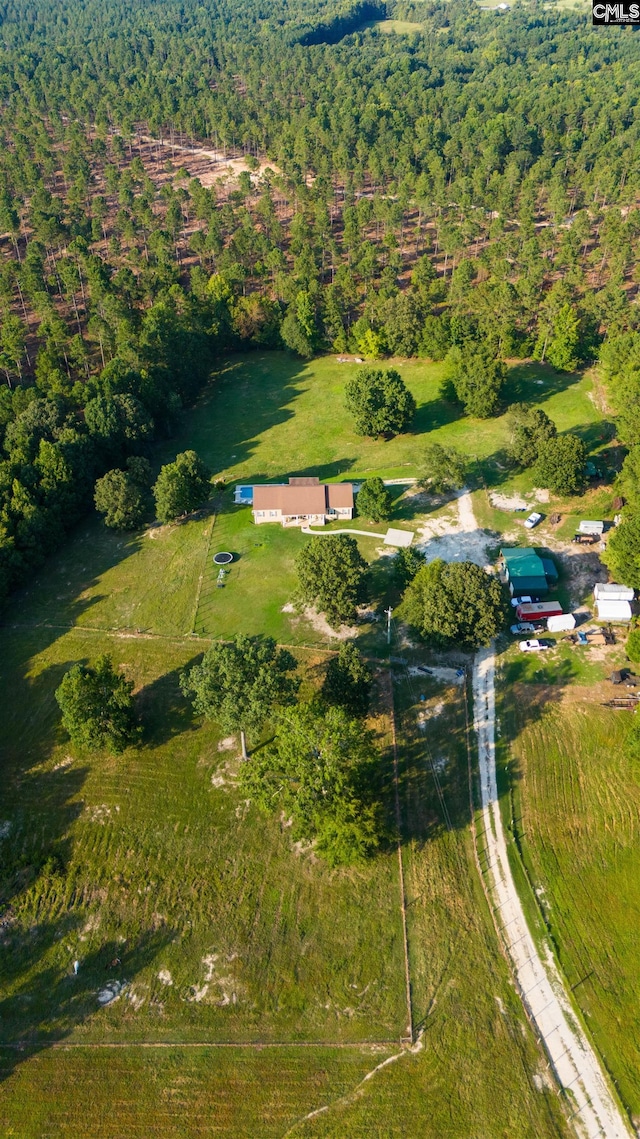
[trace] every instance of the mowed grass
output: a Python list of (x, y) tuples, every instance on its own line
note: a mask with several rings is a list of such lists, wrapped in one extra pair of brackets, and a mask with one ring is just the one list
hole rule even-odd
[[(459, 408), (440, 399), (443, 365), (421, 360), (389, 360), (376, 366), (397, 368), (416, 400), (417, 412), (411, 432), (388, 440), (364, 438), (356, 434), (343, 402), (346, 382), (358, 371), (358, 364), (338, 364), (334, 357), (322, 357), (303, 364), (277, 352), (234, 356), (221, 366), (185, 425), (190, 442), (217, 475), (233, 482), (272, 481), (309, 473), (333, 480), (377, 474), (386, 477), (416, 476), (427, 441), (458, 445), (470, 458), (477, 458), (492, 476), (492, 482), (500, 482), (506, 475), (498, 466), (510, 439), (507, 415), (480, 421), (462, 416)], [(588, 443), (598, 444), (601, 414), (590, 397), (593, 382), (588, 376), (564, 375), (537, 364), (518, 364), (511, 368), (504, 401), (525, 400), (545, 409), (561, 431), (578, 430)]]
[[(3, 686), (14, 695), (0, 729), (4, 766), (3, 825), (4, 901), (10, 908), (0, 947), (0, 1041), (68, 1038), (87, 1040), (398, 1040), (405, 1024), (403, 966), (397, 862), (392, 850), (359, 869), (332, 872), (309, 852), (293, 846), (286, 820), (261, 814), (238, 791), (235, 748), (220, 750), (217, 726), (195, 721), (178, 688), (179, 672), (198, 652), (189, 643), (114, 637), (74, 630), (48, 644), (50, 629), (4, 633), (1, 672)], [(119, 755), (77, 753), (60, 732), (53, 693), (65, 670), (75, 661), (90, 660), (106, 649), (136, 682), (145, 735), (142, 746)], [(129, 982), (125, 996), (101, 1009), (96, 995), (110, 979)], [(388, 779), (388, 739), (380, 735), (381, 781)], [(305, 668), (311, 680), (318, 661), (308, 655)], [(80, 960), (79, 976), (72, 976), (72, 962)]]
[[(291, 643), (329, 643), (325, 632), (283, 608), (293, 599), (295, 554), (308, 539), (299, 533), (268, 525), (254, 527), (249, 508), (233, 508), (231, 488), (238, 482), (286, 480), (290, 475), (313, 474), (323, 479), (345, 479), (377, 474), (387, 477), (414, 477), (419, 473), (422, 452), (427, 441), (453, 444), (474, 460), (473, 477), (508, 488), (532, 475), (512, 477), (503, 462), (509, 434), (506, 416), (484, 421), (469, 420), (440, 398), (442, 366), (423, 361), (391, 361), (401, 372), (416, 399), (418, 409), (413, 432), (387, 441), (357, 437), (344, 407), (344, 386), (357, 367), (326, 356), (303, 365), (280, 352), (236, 356), (221, 365), (196, 407), (185, 414), (179, 434), (157, 451), (157, 464), (171, 460), (181, 450), (193, 447), (230, 490), (215, 496), (201, 513), (175, 526), (149, 528), (132, 536), (110, 532), (96, 519), (87, 521), (5, 612), (4, 623), (40, 623), (63, 627), (74, 624), (97, 629), (141, 631), (173, 636), (194, 633), (226, 637), (237, 631), (264, 632)], [(543, 406), (563, 430), (572, 428), (595, 440), (601, 429), (598, 410), (590, 398), (591, 378), (559, 375), (544, 367), (522, 364), (511, 369), (507, 399), (527, 399)], [(388, 603), (388, 560), (377, 557), (378, 541), (359, 538), (360, 549), (374, 567), (374, 602), (380, 609)], [(224, 588), (218, 589), (211, 557), (216, 550), (228, 548), (239, 555)], [(393, 521), (410, 529), (416, 521), (400, 504)], [(506, 519), (481, 518), (481, 523), (501, 528)], [(376, 650), (368, 629), (364, 639)]]
[[(336, 1137), (365, 1135), (465, 1139), (472, 1135), (542, 1139), (567, 1135), (556, 1094), (544, 1079), (544, 1064), (508, 978), (472, 861), (463, 689), (421, 677), (412, 687), (401, 677), (396, 687), (400, 788), (414, 1027), (422, 1035), (418, 1051), (401, 1053), (395, 1043), (407, 1023), (395, 850), (354, 874), (328, 874), (316, 863), (295, 856), (277, 821), (272, 827), (238, 800), (232, 788), (211, 786), (229, 753), (218, 753), (213, 729), (188, 729), (172, 680), (152, 690), (157, 642), (131, 638), (121, 654), (132, 674), (152, 681), (142, 699), (152, 738), (141, 756), (100, 757), (58, 768), (72, 750), (56, 745), (54, 717), (47, 694), (58, 661), (94, 651), (105, 639), (75, 632), (29, 658), (30, 705), (43, 710), (30, 729), (24, 711), (13, 709), (7, 730), (22, 722), (23, 750), (12, 749), (10, 775), (21, 779), (8, 803), (10, 819), (30, 818), (33, 842), (48, 848), (63, 831), (70, 837), (71, 892), (61, 908), (57, 885), (49, 881), (15, 906), (16, 921), (4, 949), (2, 1019), (3, 1039), (38, 1028), (41, 1037), (79, 1043), (232, 1039), (236, 1034), (317, 1041), (308, 1048), (246, 1049), (44, 1049), (37, 1052), (0, 1049), (0, 1129), (30, 1139), (54, 1134), (75, 1139), (116, 1139), (125, 1134)], [(112, 1008), (98, 1009), (94, 993), (114, 972), (107, 962), (113, 953), (132, 986)], [(199, 1002), (189, 998), (204, 985), (203, 957), (219, 953), (208, 993)], [(365, 1035), (381, 1041), (375, 1048), (348, 1043)], [(417, 730), (417, 713), (429, 711), (427, 734)], [(13, 846), (22, 849), (27, 835), (16, 826)], [(237, 1005), (220, 1003), (224, 991), (238, 993)], [(69, 974), (75, 956), (82, 961), (78, 978)], [(184, 650), (174, 646), (172, 664), (178, 668)], [(161, 984), (158, 974), (167, 970), (174, 984)], [(362, 1079), (394, 1055), (396, 1060)], [(348, 1047), (325, 1047), (331, 1039)]]
[[(454, 709), (442, 714), (440, 747), (455, 751), (441, 781), (454, 827), (443, 826), (442, 806), (410, 731), (412, 697), (400, 693), (402, 808), (415, 1025), (424, 1028), (423, 1051), (400, 1059), (354, 1093), (372, 1058), (359, 1044), (378, 1041), (382, 1059), (407, 1026), (397, 853), (391, 848), (357, 871), (330, 872), (307, 851), (293, 848), (286, 819), (261, 815), (243, 800), (236, 783), (236, 761), (214, 725), (195, 722), (178, 688), (179, 672), (207, 646), (191, 632), (213, 636), (266, 632), (289, 644), (327, 640), (299, 615), (282, 611), (292, 597), (294, 555), (306, 538), (297, 532), (251, 525), (249, 511), (232, 509), (230, 489), (186, 523), (123, 537), (89, 520), (3, 615), (0, 669), (7, 698), (0, 733), (4, 779), (2, 856), (7, 872), (8, 923), (0, 929), (0, 1041), (167, 1042), (301, 1041), (312, 1050), (288, 1057), (277, 1082), (277, 1059), (237, 1052), (237, 1084), (226, 1087), (233, 1062), (208, 1053), (161, 1051), (157, 1054), (45, 1051), (4, 1054), (6, 1078), (0, 1096), (6, 1133), (89, 1135), (141, 1134), (147, 1114), (161, 1134), (282, 1134), (307, 1112), (331, 1103), (331, 1110), (299, 1126), (317, 1135), (540, 1136), (564, 1134), (553, 1097), (536, 1085), (540, 1060), (509, 984), (472, 863), (460, 704), (450, 692), (426, 691)], [(468, 421), (439, 399), (440, 367), (422, 362), (398, 362), (419, 404), (415, 433), (387, 442), (355, 436), (342, 406), (344, 382), (354, 368), (325, 358), (303, 366), (280, 354), (255, 355), (226, 363), (157, 461), (193, 447), (228, 484), (314, 473), (325, 479), (372, 473), (393, 477), (416, 474), (425, 441), (453, 442), (477, 459), (481, 473), (499, 460), (508, 436), (506, 420)], [(53, 692), (71, 662), (94, 659), (107, 650), (135, 681), (146, 734), (142, 746), (118, 756), (76, 753), (60, 732)], [(533, 398), (544, 376), (543, 402), (562, 428), (588, 423), (590, 381), (523, 367), (512, 373), (513, 398)], [(361, 538), (358, 545), (372, 564), (376, 604), (388, 594), (388, 559), (377, 558), (376, 539)], [(210, 566), (212, 553), (225, 547), (238, 554), (224, 589), (216, 590)], [(393, 817), (389, 741), (379, 720), (381, 772)], [(117, 1001), (100, 1008), (96, 995), (110, 979), (129, 983)], [(297, 649), (309, 684), (323, 654)], [(382, 633), (370, 625), (362, 643), (374, 651)], [(348, 1051), (323, 1053), (320, 1044), (348, 1044)], [(411, 512), (400, 506), (398, 517), (411, 527)]]
[(44, 1051), (27, 1055), (0, 1049), (0, 1126), (3, 1136), (37, 1139), (50, 1136), (62, 1139), (147, 1139), (151, 1136), (173, 1139), (201, 1136), (223, 1136), (241, 1139), (280, 1139), (299, 1118), (350, 1093), (366, 1074), (393, 1052), (387, 1048), (311, 1049), (179, 1049), (158, 1049)]
[(630, 714), (600, 707), (605, 689), (593, 690), (577, 700), (575, 692), (543, 702), (537, 690), (521, 685), (506, 692), (503, 728), (510, 742), (511, 776), (514, 790), (513, 807), (523, 859), (575, 1000), (626, 1106), (636, 1118), (640, 1113), (640, 942), (638, 938), (640, 862), (640, 766), (626, 755), (623, 741), (631, 723)]
[[(463, 688), (424, 677), (408, 679), (398, 676), (396, 695), (402, 823), (414, 1021), (416, 1029), (422, 1032), (422, 1048), (380, 1072), (360, 1093), (294, 1130), (296, 1136), (338, 1139), (343, 1136), (479, 1137), (516, 1136), (520, 1139), (567, 1134), (556, 1094), (543, 1074), (545, 1067), (510, 981), (507, 966), (499, 951), (488, 908), (473, 864)], [(417, 717), (426, 713), (425, 730), (420, 730)]]

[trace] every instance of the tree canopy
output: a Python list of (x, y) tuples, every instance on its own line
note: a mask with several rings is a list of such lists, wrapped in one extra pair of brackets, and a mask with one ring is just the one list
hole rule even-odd
[(575, 435), (569, 433), (564, 435), (550, 437), (541, 445), (535, 468), (535, 476), (540, 485), (547, 488), (556, 494), (565, 496), (579, 494), (583, 491), (586, 484), (585, 466), (588, 454), (586, 446), (582, 440)]
[(335, 628), (344, 623), (353, 623), (357, 615), (357, 607), (367, 599), (367, 564), (360, 553), (355, 539), (349, 535), (325, 535), (314, 537), (305, 545), (296, 558), (299, 597), (302, 603), (316, 608), (325, 615), (330, 625)]
[(472, 562), (447, 563), (436, 560), (420, 568), (407, 587), (400, 608), (400, 615), (428, 642), (441, 648), (455, 645), (468, 649), (475, 649), (482, 645), (488, 645), (506, 623), (506, 604), (500, 582)]
[(376, 851), (382, 835), (382, 813), (376, 791), (376, 774), (378, 759), (371, 734), (358, 721), (350, 720), (343, 708), (307, 703), (285, 711), (280, 718), (275, 743), (261, 750), (241, 769), (241, 790), (265, 810), (283, 812), (292, 818), (294, 837), (310, 841), (331, 866), (348, 865), (361, 862)]
[(241, 732), (244, 752), (244, 733), (249, 732), (258, 733), (266, 720), (274, 717), (278, 708), (294, 702), (300, 683), (297, 677), (290, 675), (298, 667), (295, 658), (286, 649), (279, 649), (272, 638), (259, 636), (253, 637), (238, 633), (230, 643), (215, 643), (207, 650), (201, 662), (182, 674), (180, 682), (182, 693), (191, 699), (196, 713), (217, 721), (224, 731)]
[(111, 528), (126, 530), (136, 529), (141, 525), (146, 512), (148, 493), (151, 480), (151, 467), (146, 459), (132, 456), (127, 463), (127, 470), (116, 469), (109, 471), (96, 482), (94, 499), (97, 511), (104, 515), (105, 525)]
[(532, 408), (525, 404), (515, 404), (510, 408), (509, 415), (511, 434), (510, 454), (512, 459), (518, 466), (526, 468), (534, 465), (542, 449), (548, 440), (557, 437), (557, 427), (541, 408)]
[(424, 449), (420, 466), (421, 470), (421, 484), (427, 489), (437, 494), (460, 489), (464, 486), (467, 479), (468, 467), (468, 462), (455, 447), (446, 447), (437, 443), (431, 443)]
[(612, 530), (608, 537), (606, 548), (602, 555), (602, 559), (616, 581), (635, 589), (640, 589), (640, 514), (634, 513), (624, 518), (622, 522)]
[(340, 647), (337, 654), (329, 659), (321, 691), (322, 699), (329, 705), (341, 707), (352, 717), (364, 717), (368, 713), (372, 681), (372, 672), (355, 644), (351, 642), (345, 642)]
[(415, 400), (406, 387), (399, 373), (393, 369), (384, 370), (365, 367), (359, 369), (354, 377), (348, 381), (345, 390), (345, 401), (347, 410), (353, 415), (357, 434), (374, 437), (378, 436), (391, 437), (408, 429), (413, 419), (416, 408)]
[(211, 490), (210, 480), (211, 474), (193, 449), (176, 455), (175, 461), (162, 467), (153, 489), (157, 516), (161, 522), (168, 522), (190, 513), (202, 505), (209, 495)]
[(136, 740), (139, 735), (132, 695), (133, 683), (114, 667), (110, 655), (101, 655), (92, 666), (76, 664), (65, 675), (54, 695), (62, 713), (62, 722), (73, 743), (85, 748), (107, 748), (119, 753)]
[(380, 522), (385, 521), (390, 517), (392, 500), (389, 488), (385, 486), (381, 478), (375, 477), (363, 481), (356, 497), (356, 505), (357, 513), (373, 522)]
[(466, 414), (480, 418), (487, 418), (496, 414), (500, 406), (500, 399), (506, 376), (506, 369), (504, 363), (496, 358), (489, 344), (470, 341), (460, 346), (452, 346), (446, 358), (445, 381), (445, 390), (452, 390), (456, 398), (464, 407)]

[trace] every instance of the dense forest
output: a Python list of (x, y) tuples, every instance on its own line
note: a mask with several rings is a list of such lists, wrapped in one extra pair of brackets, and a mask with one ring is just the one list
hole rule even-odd
[[(640, 391), (639, 308), (640, 38), (630, 29), (590, 27), (584, 14), (519, 3), (509, 12), (484, 11), (471, 1), (338, 4), (246, 0), (239, 4), (76, 0), (3, 3), (0, 81), (0, 428), (0, 596), (59, 543), (66, 530), (90, 507), (96, 478), (170, 433), (181, 407), (192, 401), (220, 353), (253, 346), (284, 347), (304, 358), (326, 349), (376, 359), (388, 355), (452, 357), (476, 375), (490, 372), (501, 358), (534, 356), (568, 372), (604, 353), (614, 395), (626, 410), (628, 447), (640, 441)], [(387, 15), (415, 23), (405, 36), (383, 34), (374, 21)], [(220, 176), (198, 178), (203, 156)]]

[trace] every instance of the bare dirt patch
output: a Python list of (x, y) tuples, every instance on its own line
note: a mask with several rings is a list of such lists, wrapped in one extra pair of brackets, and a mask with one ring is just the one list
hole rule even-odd
[(469, 561), (486, 568), (489, 563), (489, 547), (495, 543), (498, 536), (490, 531), (478, 529), (473, 511), (473, 507), (470, 493), (465, 490), (458, 493), (449, 510), (444, 514), (429, 519), (418, 528), (417, 548), (423, 551), (428, 562), (439, 558), (445, 561)]
[(504, 511), (508, 511), (525, 510), (529, 509), (529, 505), (524, 498), (516, 493), (509, 495), (493, 492), (489, 492), (489, 499), (492, 506), (497, 509)]

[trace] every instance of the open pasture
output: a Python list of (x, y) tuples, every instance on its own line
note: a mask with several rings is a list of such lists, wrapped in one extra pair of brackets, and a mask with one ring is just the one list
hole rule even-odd
[[(396, 857), (385, 852), (362, 870), (331, 872), (309, 852), (293, 844), (286, 819), (261, 815), (238, 791), (235, 741), (221, 740), (215, 726), (195, 721), (177, 686), (180, 669), (196, 656), (199, 646), (163, 640), (109, 638), (73, 631), (51, 642), (40, 629), (26, 639), (24, 633), (5, 635), (1, 676), (13, 678), (14, 699), (2, 725), (5, 783), (2, 818), (8, 919), (2, 933), (1, 1040), (46, 1040), (51, 1038), (176, 1040), (397, 1040), (404, 1026), (402, 946)], [(92, 659), (106, 649), (135, 681), (145, 734), (142, 746), (120, 755), (77, 753), (59, 731), (53, 693), (64, 671), (74, 661)], [(129, 983), (119, 999), (100, 1008), (99, 995), (109, 980)], [(381, 779), (388, 779), (388, 740), (381, 735)], [(310, 682), (319, 661), (307, 658)], [(73, 976), (72, 961), (80, 960), (79, 976)]]
[[(423, 361), (391, 361), (401, 372), (419, 404), (413, 432), (388, 441), (357, 437), (343, 406), (344, 383), (356, 367), (326, 356), (304, 365), (279, 352), (231, 357), (217, 372), (196, 407), (185, 413), (179, 434), (162, 446), (158, 462), (170, 461), (178, 451), (193, 447), (229, 489), (215, 494), (207, 509), (176, 526), (152, 527), (131, 536), (109, 531), (97, 520), (87, 520), (30, 585), (4, 620), (8, 623), (42, 623), (63, 628), (75, 624), (96, 629), (136, 631), (174, 636), (193, 633), (225, 637), (236, 631), (267, 632), (288, 643), (328, 643), (326, 631), (283, 608), (292, 602), (295, 553), (307, 539), (298, 532), (269, 525), (254, 527), (249, 509), (232, 506), (231, 488), (236, 482), (283, 481), (291, 475), (313, 474), (328, 480), (358, 479), (375, 474), (390, 478), (417, 477), (422, 449), (428, 441), (455, 445), (474, 460), (473, 479), (505, 490), (531, 488), (531, 473), (513, 475), (504, 464), (509, 431), (506, 416), (484, 421), (469, 420), (439, 397), (442, 367)], [(528, 399), (543, 406), (563, 430), (575, 429), (596, 446), (603, 431), (588, 377), (561, 376), (542, 366), (522, 364), (511, 369), (509, 398)], [(361, 550), (374, 567), (374, 602), (381, 607), (388, 602), (388, 559), (378, 557), (376, 539), (358, 539)], [(228, 548), (238, 554), (225, 588), (219, 590), (211, 556), (216, 550)], [(493, 511), (482, 495), (477, 495), (481, 524), (496, 530), (515, 525), (514, 516)], [(413, 529), (421, 519), (401, 498), (391, 520)], [(378, 638), (368, 629), (366, 638), (375, 652)], [(368, 523), (357, 520), (354, 525), (368, 530)]]
[(638, 886), (640, 871), (640, 772), (637, 761), (626, 756), (624, 742), (631, 714), (600, 707), (612, 687), (605, 682), (597, 687), (539, 690), (524, 683), (504, 690), (503, 731), (508, 735), (513, 819), (523, 865), (535, 893), (528, 887), (530, 904), (537, 900), (574, 998), (624, 1102), (635, 1117), (640, 1116), (640, 1052), (636, 1028), (640, 1020), (640, 1004), (637, 981), (640, 964)]

